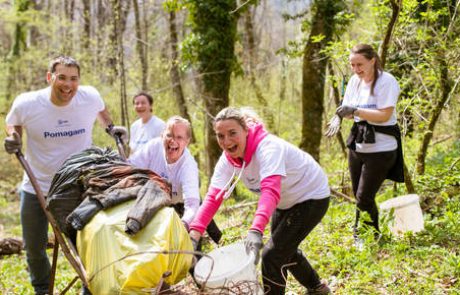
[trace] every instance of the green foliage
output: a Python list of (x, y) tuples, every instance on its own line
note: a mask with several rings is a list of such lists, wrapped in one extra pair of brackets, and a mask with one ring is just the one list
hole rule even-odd
[[(412, 173), (420, 138), (427, 128), (427, 120), (439, 94), (440, 87), (438, 53), (444, 52), (452, 82), (458, 81), (460, 48), (459, 21), (449, 4), (455, 1), (427, 1), (405, 0), (389, 51), (386, 69), (396, 76), (403, 91), (398, 105), (399, 117), (405, 133), (404, 144), (405, 158), (422, 202), (426, 231), (395, 238), (389, 231), (393, 218), (391, 213), (381, 212), (383, 238), (377, 243), (370, 233), (362, 232), (366, 246), (362, 252), (353, 247), (351, 226), (353, 222), (355, 206), (332, 196), (330, 209), (321, 223), (301, 245), (310, 262), (328, 282), (337, 294), (460, 294), (460, 258), (458, 248), (460, 241), (460, 194), (459, 190), (460, 174), (459, 111), (458, 88), (453, 92), (434, 132), (433, 142), (451, 135), (451, 139), (429, 146), (425, 176), (419, 176)], [(47, 62), (50, 56), (62, 51), (76, 56), (82, 62), (82, 84), (94, 85), (100, 91), (115, 121), (119, 123), (119, 81), (110, 76), (111, 65), (107, 62), (109, 53), (105, 48), (107, 40), (102, 40), (103, 52), (83, 51), (78, 41), (80, 29), (78, 21), (70, 24), (61, 11), (48, 15), (46, 11), (27, 11), (18, 16), (10, 1), (0, 1), (0, 73), (0, 112), (5, 116), (13, 97), (22, 92), (44, 87)], [(204, 118), (206, 114), (189, 70), (193, 65), (209, 74), (230, 65), (233, 71), (239, 67), (232, 55), (220, 61), (212, 60), (236, 35), (236, 25), (224, 25), (236, 20), (239, 14), (228, 13), (236, 8), (232, 1), (179, 1), (170, 0), (163, 3), (166, 10), (174, 10), (180, 13), (188, 8), (191, 18), (184, 30), (187, 40), (180, 44), (185, 62), (181, 64), (186, 98), (198, 142), (190, 147), (192, 153), (200, 155), (201, 191), (204, 196), (208, 186), (204, 168)], [(264, 95), (275, 118), (274, 132), (287, 141), (298, 145), (301, 131), (300, 97), (302, 56), (310, 24), (305, 20), (302, 33), (287, 39), (288, 46), (278, 50), (278, 56), (263, 65), (264, 71), (257, 72), (257, 83), (263, 86)], [(348, 9), (336, 15), (336, 21), (343, 25), (324, 51), (333, 65), (337, 76), (328, 78), (328, 85), (340, 86), (350, 74), (348, 62), (349, 49), (356, 43), (369, 43), (378, 48), (391, 13), (389, 1), (347, 1)], [(150, 88), (155, 98), (154, 113), (164, 119), (178, 113), (168, 75), (170, 61), (158, 41), (158, 37), (166, 33), (156, 24), (149, 31), (149, 52)], [(21, 178), (22, 170), (14, 157), (0, 151), (0, 237), (20, 237), (19, 202), (15, 189)], [(250, 227), (256, 204), (231, 209), (242, 204), (257, 201), (257, 197), (239, 184), (236, 194), (225, 202), (216, 218), (220, 227), (224, 230), (223, 245), (243, 239)], [(321, 141), (321, 163), (329, 177), (330, 187), (351, 195), (346, 159), (335, 139)], [(0, 294), (32, 294), (28, 279), (24, 254), (0, 258)], [(230, 106), (251, 106), (262, 116), (265, 110), (259, 103), (247, 77), (233, 75), (230, 90)], [(12, 46), (12, 33), (18, 21), (24, 22), (26, 30), (36, 26), (41, 33), (36, 45), (30, 45), (13, 64), (6, 58)], [(139, 90), (140, 78), (139, 65), (135, 62), (127, 40), (126, 59), (129, 97)], [(75, 274), (64, 258), (60, 255), (56, 289), (62, 290)], [(394, 191), (392, 182), (385, 182), (377, 197), (379, 203), (396, 195), (405, 194), (405, 187), (400, 183)], [(96, 145), (116, 147), (114, 142), (97, 124), (94, 129), (94, 141)], [(287, 289), (294, 294), (302, 294), (305, 290), (290, 276)], [(326, 108), (327, 118), (336, 108), (330, 95)], [(197, 30), (197, 26), (222, 25), (222, 30)], [(15, 70), (12, 88), (6, 87), (10, 69)], [(341, 126), (344, 137), (348, 133), (350, 121)], [(80, 284), (70, 290), (71, 295), (78, 293)], [(205, 243), (206, 252), (217, 245)], [(61, 4), (55, 2), (53, 8), (56, 12)], [(131, 123), (135, 117), (134, 111), (130, 109)], [(268, 228), (263, 241), (268, 242), (269, 233)], [(98, 31), (107, 31), (109, 27), (99, 27)], [(125, 37), (129, 39), (132, 32), (128, 29)], [(7, 92), (11, 94), (9, 102), (5, 99)], [(285, 96), (279, 95), (284, 86)], [(206, 58), (201, 62), (198, 54)], [(308, 14), (298, 14), (307, 19)], [(2, 119), (0, 129), (5, 129)], [(190, 35), (189, 28), (195, 29)]]
[(190, 22), (193, 33), (185, 40), (182, 48), (184, 61), (196, 65), (199, 73), (209, 73), (204, 76), (203, 80), (207, 89), (215, 88), (215, 83), (220, 81), (222, 72), (230, 71), (236, 67), (234, 52), (233, 52), (236, 35), (236, 21), (237, 15), (231, 12), (236, 8), (234, 0), (204, 1), (206, 0), (189, 0), (185, 2), (190, 13)]

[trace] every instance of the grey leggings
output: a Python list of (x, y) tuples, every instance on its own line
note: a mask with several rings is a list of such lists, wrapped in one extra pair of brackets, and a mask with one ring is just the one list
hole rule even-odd
[(349, 155), (348, 160), (349, 164), (349, 168), (353, 189), (353, 191), (357, 201), (357, 206), (359, 210), (368, 212), (372, 220), (372, 225), (379, 231), (378, 220), (378, 211), (375, 200), (375, 197), (381, 185), (386, 178), (388, 171), (394, 166), (397, 156), (397, 151), (382, 152), (374, 153), (360, 153), (349, 149)]

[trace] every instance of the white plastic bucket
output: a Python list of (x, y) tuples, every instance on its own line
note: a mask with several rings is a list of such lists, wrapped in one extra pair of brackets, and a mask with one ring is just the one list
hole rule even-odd
[(420, 207), (419, 200), (419, 196), (415, 194), (410, 194), (408, 195), (400, 196), (386, 201), (380, 204), (380, 208), (383, 210), (387, 210), (394, 209), (394, 225), (390, 228), (393, 233), (397, 234), (401, 234), (407, 231), (418, 232), (424, 230), (424, 224), (422, 211)]
[(263, 294), (262, 288), (258, 282), (256, 267), (253, 254), (246, 254), (245, 247), (242, 243), (234, 243), (214, 250), (207, 254), (211, 258), (204, 256), (199, 260), (194, 269), (194, 276), (197, 282), (201, 284), (205, 284), (206, 289), (229, 287), (245, 282), (252, 282), (247, 284), (248, 290), (244, 290), (246, 294)]

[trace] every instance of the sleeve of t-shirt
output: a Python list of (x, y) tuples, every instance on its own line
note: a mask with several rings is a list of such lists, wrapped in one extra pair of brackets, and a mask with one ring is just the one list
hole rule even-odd
[(197, 165), (190, 154), (190, 158), (186, 161), (183, 169), (181, 169), (181, 175), (180, 173), (181, 182), (184, 204), (184, 214), (182, 220), (188, 224), (190, 224), (197, 212), (199, 207), (200, 202), (199, 187), (199, 173)]
[(20, 94), (14, 101), (10, 110), (5, 119), (6, 124), (9, 125), (19, 126), (23, 126), (24, 122), (25, 111), (24, 108), (24, 97)]
[(284, 153), (284, 146), (281, 140), (277, 139), (273, 136), (267, 136), (260, 144), (256, 151), (256, 155), (259, 160), (260, 170), (259, 174), (261, 179), (274, 175), (286, 176), (285, 160)]
[(390, 107), (395, 107), (397, 103), (398, 98), (400, 91), (399, 85), (396, 79), (389, 74), (381, 77), (382, 79), (381, 83), (377, 83), (376, 88), (377, 88), (375, 92), (378, 94), (377, 105), (377, 109), (384, 109)]

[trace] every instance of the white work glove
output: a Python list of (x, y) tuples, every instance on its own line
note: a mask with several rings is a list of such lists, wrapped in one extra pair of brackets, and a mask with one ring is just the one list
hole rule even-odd
[(128, 133), (127, 129), (123, 126), (115, 126), (111, 124), (106, 128), (106, 132), (113, 137), (119, 136), (124, 143), (126, 143), (128, 138)]
[(21, 150), (22, 146), (22, 141), (21, 137), (18, 132), (14, 131), (13, 132), (13, 133), (5, 138), (4, 143), (4, 147), (7, 153), (12, 154), (17, 152)]
[(331, 119), (327, 125), (328, 128), (325, 134), (326, 137), (332, 137), (338, 133), (341, 127), (341, 124), (342, 120), (339, 115), (334, 115)]
[(260, 254), (260, 250), (263, 246), (262, 235), (263, 234), (256, 230), (249, 230), (247, 235), (244, 241), (244, 244), (246, 249), (246, 253), (249, 254), (251, 251), (254, 255), (255, 259), (254, 264), (256, 264), (259, 262)]

